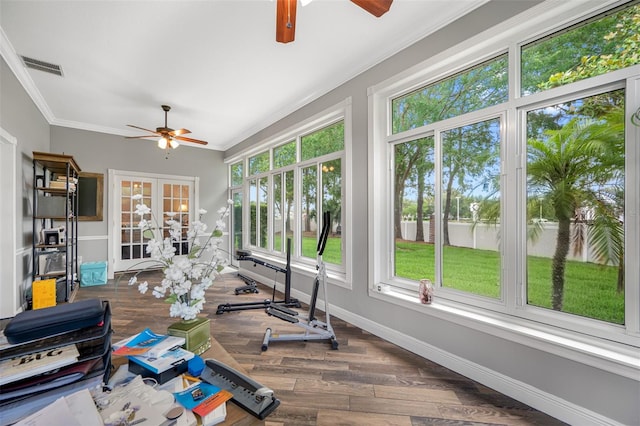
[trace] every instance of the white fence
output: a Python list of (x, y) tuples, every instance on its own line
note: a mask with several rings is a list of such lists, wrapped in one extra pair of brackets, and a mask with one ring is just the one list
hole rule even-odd
[[(474, 227), (471, 223), (450, 221), (448, 223), (450, 245), (455, 246), (498, 251), (500, 242), (498, 226), (488, 224), (478, 224)], [(555, 250), (558, 225), (553, 222), (544, 222), (542, 231), (535, 242), (527, 241), (527, 255), (552, 258)], [(417, 230), (417, 221), (401, 221), (401, 231), (403, 240), (415, 241)], [(575, 257), (572, 248), (567, 259), (587, 262), (595, 262), (588, 244), (586, 244), (582, 253)], [(429, 221), (423, 221), (424, 241), (434, 243), (429, 238)]]

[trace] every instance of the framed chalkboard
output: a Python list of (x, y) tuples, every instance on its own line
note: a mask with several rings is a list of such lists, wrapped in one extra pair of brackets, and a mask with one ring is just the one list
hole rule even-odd
[(79, 172), (78, 197), (78, 221), (103, 221), (103, 195), (104, 175), (100, 173)]

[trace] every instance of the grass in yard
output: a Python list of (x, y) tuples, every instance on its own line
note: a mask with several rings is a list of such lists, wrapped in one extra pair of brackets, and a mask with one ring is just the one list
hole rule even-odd
[[(618, 324), (624, 324), (624, 294), (618, 294), (616, 290), (617, 268), (576, 261), (567, 261), (565, 273), (564, 312)], [(443, 254), (443, 286), (496, 299), (500, 297), (500, 257), (498, 252), (461, 247), (445, 246)], [(399, 240), (396, 242), (395, 263), (395, 272), (397, 276), (417, 281), (423, 278), (428, 278), (435, 282), (435, 256), (433, 244)], [(548, 258), (529, 256), (527, 261), (528, 279), (528, 304), (536, 306), (551, 309), (551, 277), (552, 259)], [(342, 264), (341, 237), (329, 237), (323, 257), (324, 263)], [(315, 237), (303, 237), (302, 255), (315, 259), (317, 241)]]
[[(624, 295), (616, 292), (617, 268), (613, 267), (568, 260), (565, 272), (565, 287), (563, 312), (597, 319), (618, 324), (624, 324)], [(443, 286), (497, 299), (500, 295), (500, 254), (494, 251), (448, 246), (443, 251)], [(397, 276), (417, 280), (424, 278), (434, 280), (435, 272), (434, 264), (435, 260), (434, 248), (432, 244), (404, 241), (396, 241), (395, 272)], [(551, 309), (551, 277), (552, 259), (528, 256), (528, 304)]]

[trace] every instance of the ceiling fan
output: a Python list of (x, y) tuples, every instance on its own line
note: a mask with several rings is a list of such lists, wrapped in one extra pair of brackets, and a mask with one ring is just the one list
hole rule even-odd
[(127, 126), (152, 133), (149, 135), (126, 137), (129, 138), (137, 138), (141, 139), (152, 138), (154, 139), (159, 136), (158, 145), (161, 149), (165, 149), (169, 147), (174, 149), (178, 147), (180, 143), (177, 141), (182, 141), (204, 145), (208, 145), (208, 142), (183, 136), (185, 134), (192, 133), (188, 130), (183, 128), (175, 130), (167, 126), (167, 114), (172, 108), (166, 104), (161, 106), (165, 113), (165, 122), (164, 127), (157, 127), (155, 131), (147, 129), (137, 126), (128, 124)]
[[(276, 41), (282, 43), (288, 43), (294, 41), (295, 35), (296, 12), (297, 0), (277, 0), (276, 15)], [(375, 16), (380, 17), (390, 9), (393, 0), (352, 0), (350, 1)], [(312, 0), (301, 0), (303, 6)]]

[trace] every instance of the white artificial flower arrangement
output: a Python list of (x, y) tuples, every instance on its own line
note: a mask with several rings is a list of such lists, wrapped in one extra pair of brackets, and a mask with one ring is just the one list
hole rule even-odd
[[(220, 272), (228, 263), (228, 256), (220, 247), (226, 219), (233, 201), (228, 199), (228, 205), (217, 210), (219, 217), (212, 232), (205, 234), (207, 227), (201, 220), (207, 210), (199, 209), (199, 219), (193, 222), (191, 229), (187, 233), (188, 255), (176, 256), (175, 242), (183, 243), (181, 224), (173, 218), (176, 213), (164, 213), (170, 218), (165, 222), (169, 228), (169, 236), (160, 241), (153, 232), (153, 222), (144, 218), (153, 212), (144, 204), (137, 204), (135, 213), (142, 218), (138, 225), (147, 241), (146, 251), (152, 259), (143, 262), (152, 264), (134, 274), (129, 281), (130, 286), (138, 284), (138, 290), (144, 295), (148, 290), (148, 281), (138, 283), (138, 274), (146, 270), (158, 268), (162, 269), (164, 276), (160, 284), (154, 287), (152, 293), (157, 298), (165, 298), (166, 302), (171, 304), (169, 312), (171, 317), (179, 317), (185, 320), (195, 319), (198, 313), (202, 311), (205, 301), (205, 290), (211, 286)], [(205, 261), (202, 257), (205, 251), (211, 258)], [(134, 195), (132, 199), (141, 199), (143, 195)]]

